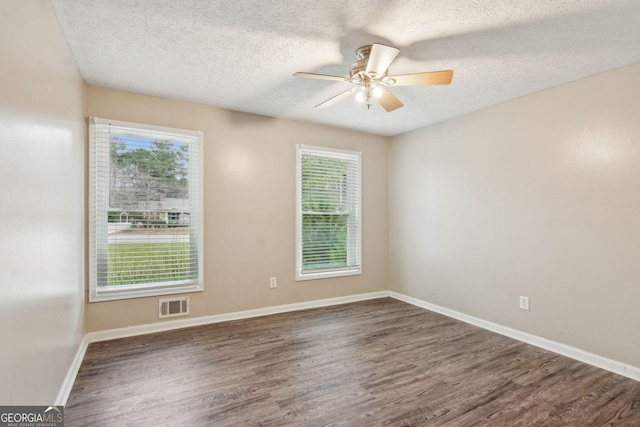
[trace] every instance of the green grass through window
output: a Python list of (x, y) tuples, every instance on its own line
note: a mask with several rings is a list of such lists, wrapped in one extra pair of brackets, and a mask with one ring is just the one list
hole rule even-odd
[(188, 242), (177, 242), (171, 243), (121, 244), (109, 244), (108, 251), (108, 286), (113, 286), (186, 280), (190, 279), (190, 247)]

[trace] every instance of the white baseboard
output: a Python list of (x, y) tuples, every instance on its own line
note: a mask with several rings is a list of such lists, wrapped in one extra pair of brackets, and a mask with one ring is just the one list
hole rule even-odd
[(85, 355), (89, 343), (85, 334), (78, 348), (66, 375), (63, 383), (55, 401), (55, 405), (63, 406), (66, 405), (68, 399), (79, 370)]
[(62, 406), (66, 404), (87, 348), (90, 343), (142, 335), (190, 327), (296, 311), (387, 297), (393, 298), (482, 328), (571, 358), (635, 380), (640, 382), (640, 368), (632, 366), (563, 344), (490, 322), (392, 291), (379, 291), (370, 293), (290, 304), (223, 314), (176, 320), (172, 320), (142, 325), (88, 333), (84, 336), (72, 363), (56, 400), (56, 404)]
[(389, 295), (387, 291), (376, 292), (297, 303), (296, 303), (229, 313), (184, 319), (164, 321), (155, 323), (88, 333), (86, 335), (89, 343), (141, 335), (178, 329), (230, 321), (264, 316), (269, 315), (315, 308), (342, 304), (386, 297)]
[(393, 298), (479, 327), (550, 351), (573, 359), (629, 378), (640, 382), (640, 368), (625, 364), (625, 363), (600, 356), (574, 347), (520, 331), (474, 317), (411, 297), (391, 291), (387, 294)]
[(56, 404), (62, 406), (66, 404), (81, 364), (90, 343), (166, 331), (190, 327), (263, 316), (335, 305), (387, 297), (389, 296), (387, 291), (376, 292), (297, 303), (276, 306), (230, 313), (185, 319), (172, 320), (149, 324), (114, 329), (96, 332), (86, 333), (74, 358), (56, 399)]

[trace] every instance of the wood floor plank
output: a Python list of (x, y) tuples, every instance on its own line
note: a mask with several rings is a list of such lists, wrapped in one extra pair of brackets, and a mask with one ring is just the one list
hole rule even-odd
[(640, 383), (396, 300), (381, 299), (209, 325), (90, 344), (65, 409), (66, 426), (451, 426), (640, 426)]

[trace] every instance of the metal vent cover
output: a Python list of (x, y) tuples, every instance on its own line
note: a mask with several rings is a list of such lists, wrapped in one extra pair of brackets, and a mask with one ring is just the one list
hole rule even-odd
[(190, 303), (189, 296), (182, 297), (174, 298), (159, 299), (159, 318), (165, 318), (172, 317), (189, 315), (190, 311)]

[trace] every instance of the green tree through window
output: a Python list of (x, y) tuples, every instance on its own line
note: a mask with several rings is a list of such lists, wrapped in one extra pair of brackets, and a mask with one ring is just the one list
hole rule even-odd
[(90, 198), (90, 301), (98, 300), (196, 291), (202, 289), (201, 277), (202, 271), (201, 161), (200, 156), (202, 135), (198, 132), (90, 118), (90, 169), (91, 175)]
[(359, 154), (315, 149), (311, 150), (307, 149), (300, 149), (299, 166), (299, 198), (300, 204), (299, 227), (301, 234), (299, 238), (300, 251), (299, 256), (299, 269), (301, 273), (309, 272), (330, 271), (359, 268)]

